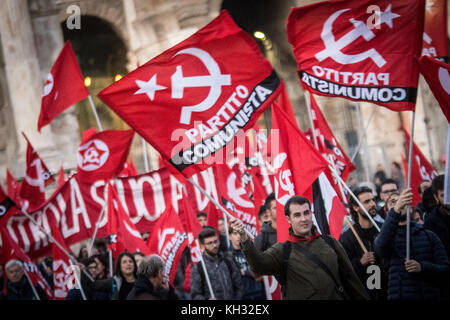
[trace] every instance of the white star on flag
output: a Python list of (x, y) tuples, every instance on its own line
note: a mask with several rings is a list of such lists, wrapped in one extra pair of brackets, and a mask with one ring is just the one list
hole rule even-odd
[(167, 87), (159, 85), (156, 82), (156, 73), (150, 80), (146, 82), (147, 81), (136, 80), (136, 84), (140, 89), (133, 94), (141, 94), (145, 93), (149, 98), (152, 102), (154, 99), (155, 93), (156, 91), (166, 89)]
[(391, 11), (391, 4), (389, 4), (385, 11), (381, 13), (380, 22), (380, 26), (382, 23), (386, 23), (391, 29), (393, 26), (392, 20), (400, 16), (399, 14), (393, 13)]

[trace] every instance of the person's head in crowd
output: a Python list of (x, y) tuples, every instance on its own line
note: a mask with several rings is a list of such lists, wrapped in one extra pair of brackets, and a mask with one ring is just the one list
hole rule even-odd
[(206, 212), (198, 212), (196, 215), (199, 222), (202, 227), (205, 227), (207, 223), (207, 216)]
[(98, 275), (97, 262), (94, 256), (90, 256), (92, 257), (88, 257), (84, 262), (85, 265), (87, 270), (91, 276), (95, 279), (96, 279)]
[(284, 212), (287, 219), (291, 226), (293, 233), (298, 236), (304, 237), (308, 237), (312, 235), (312, 228), (313, 224), (312, 219), (311, 205), (308, 199), (304, 197), (300, 196), (292, 196), (286, 203), (284, 207)]
[(102, 239), (96, 239), (94, 242), (94, 246), (97, 248), (98, 252), (98, 254), (103, 255), (107, 254), (107, 248), (106, 241)]
[(129, 278), (136, 278), (136, 274), (137, 270), (138, 267), (134, 258), (132, 254), (127, 252), (121, 252), (117, 258), (116, 267), (116, 275), (120, 276), (120, 277), (128, 279)]
[(400, 194), (397, 190), (396, 192), (391, 193), (389, 197), (387, 199), (385, 205), (387, 214), (392, 208), (394, 208), (399, 198)]
[(13, 260), (8, 261), (5, 266), (6, 275), (8, 280), (12, 283), (19, 283), (24, 275), (23, 264), (18, 260), (13, 259)]
[(217, 255), (219, 251), (219, 240), (217, 236), (217, 231), (212, 227), (209, 226), (202, 229), (199, 234), (198, 237), (202, 250), (204, 250), (206, 254), (213, 257)]
[(434, 196), (437, 202), (441, 209), (441, 212), (445, 214), (450, 215), (450, 205), (448, 205), (444, 204), (444, 187), (445, 175), (442, 174), (434, 178), (432, 182), (432, 187), (434, 194)]
[(430, 213), (433, 209), (438, 204), (433, 191), (432, 187), (428, 187), (430, 188), (425, 189), (422, 195), (422, 201), (423, 207), (425, 212)]
[(86, 245), (82, 245), (80, 248), (77, 258), (78, 261), (82, 261), (88, 258), (89, 257), (88, 250), (87, 246)]
[[(373, 217), (377, 214), (377, 210), (375, 201), (372, 189), (363, 186), (356, 188), (353, 192), (359, 201), (363, 206), (368, 213)], [(369, 222), (370, 220), (366, 215), (363, 209), (359, 205), (353, 197), (350, 197), (349, 202), (350, 213), (352, 218), (355, 223), (358, 222), (361, 226), (361, 223), (365, 222)]]
[(140, 265), (140, 261), (141, 262), (143, 257), (145, 256), (142, 252), (138, 251), (134, 253), (133, 252), (133, 256), (135, 261), (138, 267)]
[(225, 223), (224, 218), (219, 218), (218, 221), (218, 230), (221, 235), (225, 235), (226, 233)]
[(420, 209), (412, 206), (411, 208), (410, 206), (410, 221), (415, 222), (419, 224), (424, 224), (424, 222), (421, 217), (422, 215), (422, 213)]
[(272, 193), (268, 195), (265, 200), (264, 205), (269, 211), (272, 223), (272, 227), (276, 228), (276, 202), (275, 193)]
[(390, 194), (396, 191), (400, 191), (398, 189), (398, 185), (396, 181), (392, 179), (387, 179), (383, 181), (380, 186), (380, 191), (379, 198), (384, 202), (386, 202), (387, 198), (391, 195)]
[(51, 257), (47, 257), (42, 261), (42, 265), (44, 270), (47, 275), (51, 276), (53, 273), (53, 258)]
[(271, 221), (271, 216), (270, 212), (267, 207), (263, 204), (264, 205), (261, 205), (259, 209), (258, 216), (260, 226), (261, 226), (266, 222)]
[(147, 241), (150, 234), (149, 232), (145, 232), (141, 233), (141, 236), (145, 243)]
[(240, 234), (236, 231), (230, 226), (228, 232), (229, 230), (229, 236), (230, 242), (232, 246), (235, 250), (240, 250)]
[(142, 276), (148, 279), (152, 284), (155, 290), (163, 289), (164, 288), (168, 288), (168, 280), (164, 273), (165, 264), (161, 257), (156, 254), (152, 254), (152, 255), (144, 257), (141, 262), (137, 270), (137, 275)]
[(93, 256), (97, 265), (97, 279), (104, 279), (108, 277), (107, 270), (108, 263), (107, 262), (106, 256), (102, 254), (98, 254), (98, 255)]
[(420, 196), (421, 197), (423, 196), (423, 192), (428, 188), (431, 187), (431, 181), (427, 180), (423, 180), (423, 182), (422, 180), (418, 187), (418, 193)]

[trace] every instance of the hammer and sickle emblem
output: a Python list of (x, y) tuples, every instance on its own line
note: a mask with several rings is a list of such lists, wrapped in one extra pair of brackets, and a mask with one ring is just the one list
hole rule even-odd
[(195, 48), (187, 48), (176, 53), (175, 56), (181, 54), (189, 54), (198, 58), (204, 64), (210, 75), (202, 76), (184, 77), (181, 65), (176, 67), (176, 72), (171, 76), (172, 88), (172, 98), (179, 99), (183, 98), (184, 87), (211, 87), (208, 96), (199, 104), (191, 106), (183, 106), (180, 119), (180, 123), (189, 125), (192, 112), (201, 112), (209, 109), (219, 99), (221, 92), (221, 87), (227, 85), (231, 85), (231, 76), (228, 74), (222, 74), (218, 65), (209, 53), (201, 49)]
[(36, 173), (37, 177), (36, 178), (32, 178), (27, 175), (26, 175), (24, 179), (26, 180), (28, 184), (35, 187), (39, 187), (40, 192), (45, 192), (45, 177), (44, 172), (41, 161), (40, 159), (36, 159), (31, 162), (30, 167), (36, 167)]
[[(294, 189), (294, 185), (290, 178), (292, 175), (291, 170), (279, 170), (277, 179), (275, 179), (275, 191), (276, 197), (278, 202), (284, 205), (290, 197), (295, 195)], [(280, 153), (274, 160), (274, 170), (277, 171), (281, 168), (284, 162), (287, 158), (287, 153)], [(279, 194), (279, 188), (281, 185), (281, 189), (288, 193), (280, 197)]]
[(47, 77), (47, 80), (44, 86), (43, 96), (46, 96), (52, 91), (54, 83), (54, 79), (52, 74), (50, 72)]
[(369, 58), (380, 68), (386, 63), (386, 60), (373, 48), (358, 54), (349, 55), (341, 52), (340, 50), (352, 43), (361, 36), (367, 41), (371, 40), (375, 35), (366, 25), (364, 22), (352, 18), (348, 20), (356, 27), (336, 41), (336, 40), (332, 31), (333, 23), (340, 15), (351, 9), (342, 9), (332, 14), (325, 23), (321, 33), (321, 37), (324, 43), (326, 48), (315, 55), (315, 56), (320, 62), (329, 57), (341, 64), (351, 64), (359, 62)]
[(92, 147), (86, 151), (85, 156), (83, 160), (83, 163), (93, 163), (100, 164), (99, 154), (98, 153), (96, 149)]

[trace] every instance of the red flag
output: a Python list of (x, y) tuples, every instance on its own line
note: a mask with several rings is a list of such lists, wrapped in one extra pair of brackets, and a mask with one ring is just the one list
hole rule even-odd
[(122, 171), (119, 173), (118, 177), (126, 177), (137, 176), (138, 174), (137, 170), (131, 158), (129, 158), (124, 164)]
[(93, 135), (96, 134), (96, 128), (94, 127), (88, 129), (83, 131), (81, 140), (81, 144), (83, 144), (89, 140), (90, 140)]
[[(416, 206), (422, 199), (418, 193), (418, 188), (421, 182), (424, 180), (432, 181), (437, 175), (437, 173), (431, 164), (422, 153), (415, 143), (413, 141), (412, 167), (411, 165), (411, 186), (413, 195), (412, 202), (412, 206)], [(410, 136), (403, 126), (402, 128), (404, 133), (407, 146), (407, 154), (409, 155)], [(404, 164), (405, 173), (405, 177), (408, 178), (408, 167), (405, 161), (406, 167)]]
[(67, 181), (65, 175), (63, 167), (61, 165), (58, 177), (58, 182), (57, 180), (58, 186), (61, 186)]
[(234, 138), (237, 133), (252, 126), (263, 111), (267, 108), (278, 93), (280, 80), (269, 63), (262, 55), (253, 39), (235, 24), (227, 11), (222, 11), (218, 17), (187, 39), (174, 46), (127, 75), (99, 93), (98, 96), (147, 141), (167, 160), (179, 171), (188, 177), (195, 173), (207, 169), (218, 157), (222, 162), (223, 150)]
[(75, 55), (69, 41), (67, 41), (55, 62), (50, 72), (47, 77), (47, 80), (44, 86), (41, 105), (41, 110), (38, 122), (38, 132), (44, 126), (48, 124), (58, 115), (66, 109), (89, 96), (89, 93), (84, 84), (84, 81)]
[(177, 215), (172, 206), (169, 206), (167, 210), (160, 216), (147, 242), (150, 252), (159, 254), (165, 263), (165, 275), (170, 279), (170, 283), (174, 286), (174, 279), (181, 256), (185, 248), (188, 244), (188, 238)]
[(10, 217), (20, 212), (13, 200), (9, 197), (1, 190), (0, 191), (0, 225), (6, 225), (6, 224)]
[(19, 204), (20, 204), (19, 198), (20, 189), (20, 185), (7, 168), (6, 170), (7, 186), (8, 196), (15, 202)]
[(114, 187), (108, 182), (107, 186), (108, 190), (107, 207), (108, 222), (107, 227), (107, 232), (109, 240), (109, 250), (111, 250), (115, 259), (122, 252), (127, 251), (131, 253), (139, 251), (146, 255), (150, 254), (150, 251), (139, 232), (131, 221), (129, 216), (125, 211)]
[(450, 123), (450, 65), (428, 57), (426, 56), (422, 56), (419, 61), (421, 72), (427, 82), (429, 87), (439, 104), (448, 122)]
[[(284, 213), (284, 205), (289, 198), (295, 195), (299, 195), (306, 196), (306, 192), (310, 189), (312, 184), (323, 171), (327, 168), (327, 164), (320, 153), (316, 150), (303, 133), (298, 128), (295, 121), (292, 120), (274, 103), (272, 107), (272, 131), (269, 139), (271, 145), (276, 144), (280, 151), (274, 155), (273, 166), (275, 170), (275, 194), (277, 201), (277, 234), (279, 242), (284, 242), (288, 237), (289, 224)], [(312, 193), (308, 196), (312, 202)]]
[[(347, 156), (342, 148), (336, 139), (312, 94), (310, 94), (310, 102), (313, 121), (315, 132), (317, 139), (319, 150), (327, 162), (332, 159), (336, 169), (343, 181), (346, 181), (349, 175), (356, 168)], [(332, 174), (330, 170), (326, 170), (326, 172), (328, 179), (332, 184), (341, 199), (338, 181)]]
[[(65, 300), (69, 289), (75, 287), (74, 278), (74, 270), (70, 259), (59, 247), (54, 241), (52, 244), (53, 266), (54, 296), (56, 300)], [(67, 252), (71, 252), (65, 243), (63, 238), (56, 224), (53, 224), (51, 228), (52, 228), (52, 236)]]
[(24, 202), (24, 209), (30, 212), (34, 211), (45, 202), (45, 187), (55, 181), (47, 167), (33, 147), (24, 133), (23, 134), (27, 142), (27, 162), (26, 173), (20, 189), (20, 196)]
[(2, 259), (5, 264), (9, 261), (13, 259), (20, 260), (23, 264), (23, 269), (27, 272), (30, 279), (31, 283), (35, 286), (39, 285), (45, 292), (49, 300), (53, 300), (53, 293), (51, 288), (43, 277), (37, 266), (32, 261), (30, 258), (11, 237), (5, 226), (0, 224), (0, 236), (2, 240), (2, 249), (3, 259)]
[(422, 50), (422, 56), (429, 56), (441, 60), (448, 59), (448, 50), (447, 27), (447, 0), (434, 0), (432, 1), (427, 1), (425, 10), (424, 27)]
[(326, 1), (292, 9), (289, 16), (287, 26), (288, 39), (293, 47), (298, 66), (300, 81), (304, 88), (315, 94), (340, 97), (356, 101), (366, 101), (386, 107), (394, 111), (414, 110), (416, 98), (419, 72), (415, 57), (420, 56), (424, 21), (424, 0), (413, 1), (407, 0), (390, 1), (386, 0), (352, 0), (350, 1)]
[(245, 228), (255, 237), (257, 233), (257, 223), (258, 217), (257, 212), (255, 215), (255, 207), (253, 201), (250, 200), (247, 192), (241, 182), (241, 173), (238, 168), (238, 165), (234, 165), (233, 168), (229, 168), (226, 164), (221, 165), (217, 164), (213, 167), (219, 199), (220, 197), (221, 203), (228, 212), (235, 217), (243, 221)]
[(118, 175), (127, 159), (134, 133), (134, 130), (106, 130), (92, 135), (89, 140), (81, 144), (78, 150), (78, 176), (82, 181), (91, 182), (102, 179), (110, 179)]
[(185, 193), (183, 193), (183, 209), (186, 220), (186, 230), (191, 254), (191, 258), (194, 263), (196, 263), (200, 261), (201, 250), (197, 244), (198, 243), (196, 240), (202, 228), (197, 218), (195, 213), (189, 203), (187, 197)]
[(207, 206), (205, 210), (205, 211), (207, 214), (207, 225), (212, 227), (216, 230), (218, 231), (218, 219), (224, 216), (221, 210), (219, 209), (210, 201)]

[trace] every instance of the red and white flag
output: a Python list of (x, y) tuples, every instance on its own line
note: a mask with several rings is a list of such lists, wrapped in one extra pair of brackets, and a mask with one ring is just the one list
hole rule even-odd
[(191, 254), (191, 258), (194, 264), (200, 262), (201, 250), (198, 244), (198, 235), (202, 229), (202, 228), (189, 202), (185, 193), (183, 193), (183, 209), (185, 217), (186, 223), (186, 230), (188, 238), (188, 242)]
[(99, 93), (98, 96), (147, 141), (180, 172), (187, 177), (206, 169), (212, 164), (222, 159), (225, 147), (233, 140), (237, 133), (253, 126), (259, 116), (271, 103), (278, 93), (280, 80), (270, 64), (261, 53), (256, 43), (250, 36), (237, 26), (226, 11), (222, 11), (218, 17), (188, 38), (149, 61)]
[(424, 28), (422, 50), (422, 56), (427, 56), (438, 59), (442, 61), (448, 61), (448, 49), (447, 26), (447, 0), (428, 0), (426, 3), (424, 23)]
[(118, 177), (126, 177), (137, 176), (138, 174), (138, 172), (131, 158), (129, 158), (124, 164), (123, 168), (119, 174)]
[(147, 245), (142, 238), (140, 233), (131, 221), (129, 216), (124, 209), (116, 191), (114, 187), (108, 182), (107, 187), (108, 188), (107, 195), (107, 215), (108, 219), (107, 226), (107, 230), (109, 246), (109, 250), (111, 250), (115, 259), (121, 253), (125, 251), (132, 253), (139, 251), (147, 255), (151, 253)]
[(156, 253), (162, 258), (165, 263), (165, 268), (164, 272), (173, 286), (175, 276), (181, 256), (188, 243), (188, 237), (181, 223), (177, 214), (171, 205), (169, 206), (165, 212), (160, 216), (150, 236), (147, 241), (147, 243), (151, 253)]
[(288, 18), (287, 26), (288, 40), (293, 47), (298, 66), (300, 81), (303, 87), (311, 92), (319, 95), (341, 97), (356, 101), (366, 101), (386, 107), (394, 111), (414, 110), (417, 92), (419, 69), (414, 60), (421, 54), (425, 0), (412, 1), (408, 0), (350, 0), (348, 1), (326, 1), (292, 9)]
[(45, 187), (55, 181), (47, 167), (33, 147), (25, 134), (23, 134), (27, 142), (26, 173), (21, 185), (19, 196), (24, 202), (23, 208), (29, 212), (32, 212), (39, 208), (46, 200), (45, 193)]
[[(273, 166), (275, 170), (275, 193), (277, 205), (277, 230), (278, 242), (285, 242), (288, 238), (289, 223), (286, 218), (284, 212), (284, 206), (288, 199), (295, 195), (306, 196), (306, 192), (310, 190), (313, 183), (323, 171), (327, 168), (328, 164), (300, 130), (299, 129), (294, 119), (289, 119), (287, 115), (274, 103), (272, 107), (272, 130), (269, 138), (270, 144), (278, 144), (279, 151), (276, 155), (274, 154)], [(308, 194), (308, 198), (312, 201), (312, 194)]]
[(134, 130), (107, 130), (93, 134), (89, 137), (87, 141), (82, 142), (78, 150), (78, 176), (81, 181), (92, 182), (102, 179), (110, 179), (118, 175), (122, 169), (126, 160), (127, 159), (134, 133)]
[(429, 87), (439, 104), (448, 122), (450, 123), (450, 65), (427, 56), (422, 56), (419, 61), (421, 72), (427, 82)]
[(41, 109), (38, 122), (38, 132), (44, 126), (48, 124), (58, 115), (66, 109), (89, 96), (89, 93), (84, 84), (84, 80), (75, 55), (69, 41), (67, 41), (64, 46), (47, 77), (42, 96)]
[(5, 265), (9, 261), (14, 259), (16, 260), (20, 260), (23, 264), (24, 271), (27, 273), (31, 282), (35, 286), (39, 286), (43, 289), (47, 296), (49, 300), (53, 300), (53, 292), (51, 288), (42, 275), (37, 266), (30, 258), (11, 237), (9, 233), (4, 225), (0, 224), (0, 237), (2, 241), (2, 252), (3, 256), (2, 260)]
[(64, 170), (62, 166), (61, 165), (58, 177), (58, 182), (57, 180), (58, 186), (62, 186), (67, 180), (65, 176)]
[[(53, 267), (54, 296), (55, 300), (65, 300), (67, 294), (70, 289), (76, 287), (75, 271), (70, 258), (63, 252), (55, 242), (52, 242)], [(56, 224), (53, 224), (51, 228), (52, 230), (52, 236), (67, 252), (71, 252), (65, 242)]]
[(20, 206), (20, 202), (21, 203), (19, 194), (20, 192), (20, 184), (14, 177), (7, 168), (6, 170), (7, 189), (7, 193), (9, 197), (10, 198)]
[(9, 219), (9, 218), (18, 213), (21, 212), (17, 207), (14, 201), (3, 192), (3, 190), (0, 190), (0, 225), (6, 225), (6, 224)]
[[(437, 175), (437, 173), (431, 164), (426, 158), (415, 143), (413, 141), (412, 167), (411, 165), (411, 187), (413, 196), (412, 199), (412, 206), (416, 206), (421, 201), (421, 197), (418, 193), (418, 188), (420, 184), (423, 180), (427, 180), (431, 182)], [(409, 155), (410, 136), (408, 132), (402, 126), (405, 137), (407, 148), (407, 154)], [(408, 177), (408, 166), (402, 155), (402, 159), (406, 180)]]

